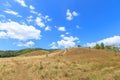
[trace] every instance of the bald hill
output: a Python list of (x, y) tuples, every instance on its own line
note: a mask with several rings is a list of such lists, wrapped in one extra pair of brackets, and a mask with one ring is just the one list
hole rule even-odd
[[(22, 54), (16, 57), (4, 58), (0, 58), (0, 80), (120, 80), (120, 52), (110, 51), (112, 50), (106, 50), (83, 48), (70, 48), (72, 49), (62, 50), (58, 50), (52, 51), (42, 50), (42, 55), (40, 54), (41, 50), (35, 50), (25, 53)], [(50, 54), (48, 54), (49, 51)], [(46, 54), (44, 55), (45, 52), (47, 55)]]

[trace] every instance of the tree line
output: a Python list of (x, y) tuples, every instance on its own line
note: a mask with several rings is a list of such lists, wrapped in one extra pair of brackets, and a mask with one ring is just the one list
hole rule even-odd
[(8, 57), (12, 57), (19, 56), (19, 55), (27, 53), (38, 50), (44, 50), (46, 49), (38, 48), (25, 48), (27, 49), (17, 50), (12, 50), (2, 51), (1, 49), (0, 54), (0, 58)]
[(101, 44), (97, 44), (92, 48), (99, 49), (103, 49), (110, 50), (114, 50), (118, 51), (119, 49), (117, 46), (113, 45), (104, 45), (104, 43), (99, 43)]
[(10, 57), (14, 57), (24, 54), (34, 51), (40, 50), (44, 50), (49, 52), (50, 53), (51, 53), (59, 49), (49, 49), (35, 48), (24, 48), (26, 49), (16, 50), (10, 50), (4, 51), (0, 50), (0, 58)]

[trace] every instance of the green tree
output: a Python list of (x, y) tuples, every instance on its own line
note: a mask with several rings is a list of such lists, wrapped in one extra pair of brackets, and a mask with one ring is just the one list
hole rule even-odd
[(93, 47), (96, 49), (100, 49), (100, 45), (98, 44), (97, 44)]
[(105, 48), (104, 43), (101, 43), (100, 45), (100, 49), (104, 49)]
[(106, 45), (104, 48), (108, 50), (111, 50), (112, 49), (111, 46)]
[(81, 47), (80, 43), (79, 45), (78, 43), (78, 47)]
[(113, 46), (112, 50), (114, 51), (118, 51), (119, 50), (118, 47)]

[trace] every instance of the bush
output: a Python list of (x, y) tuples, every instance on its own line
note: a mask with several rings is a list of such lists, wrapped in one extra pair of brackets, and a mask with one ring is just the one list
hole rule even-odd
[(96, 49), (100, 49), (100, 45), (98, 44), (97, 44), (93, 47)]
[(104, 49), (109, 50), (118, 51), (119, 50), (118, 47), (117, 47), (113, 45), (106, 45), (105, 47), (104, 43), (100, 43), (102, 44), (97, 44), (93, 47), (96, 49)]

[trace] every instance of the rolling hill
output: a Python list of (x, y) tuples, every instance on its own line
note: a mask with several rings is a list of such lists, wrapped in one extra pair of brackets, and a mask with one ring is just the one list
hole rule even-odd
[[(29, 54), (27, 53), (28, 56), (20, 56), (8, 58), (0, 58), (0, 80), (120, 80), (120, 52), (116, 52), (108, 50), (101, 50), (85, 48), (70, 48), (72, 49), (62, 50), (58, 50), (50, 54), (44, 55), (38, 55), (39, 50), (31, 52)], [(35, 56), (32, 55), (35, 54)]]

